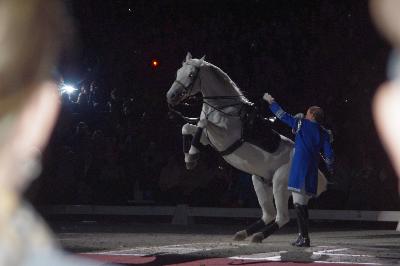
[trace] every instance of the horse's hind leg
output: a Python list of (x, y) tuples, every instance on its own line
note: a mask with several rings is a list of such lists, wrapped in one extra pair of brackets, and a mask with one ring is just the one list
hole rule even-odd
[(262, 211), (262, 217), (257, 221), (244, 230), (239, 231), (234, 235), (234, 240), (243, 240), (247, 237), (263, 229), (270, 224), (274, 222), (276, 215), (276, 211), (273, 203), (273, 199), (272, 178), (267, 179), (254, 175), (252, 177), (253, 184), (257, 197), (260, 206)]
[(289, 163), (282, 166), (274, 173), (273, 178), (273, 192), (277, 213), (275, 221), (267, 225), (267, 227), (260, 232), (254, 235), (251, 240), (252, 242), (256, 242), (258, 243), (269, 236), (289, 222), (290, 218), (288, 208), (288, 202), (290, 194), (287, 188), (288, 176), (290, 168), (290, 164)]
[(279, 168), (275, 173), (273, 177), (273, 191), (277, 212), (277, 216), (276, 221), (280, 228), (289, 222), (290, 219), (288, 207), (288, 203), (290, 195), (288, 188), (288, 178), (290, 170), (290, 164), (288, 163)]

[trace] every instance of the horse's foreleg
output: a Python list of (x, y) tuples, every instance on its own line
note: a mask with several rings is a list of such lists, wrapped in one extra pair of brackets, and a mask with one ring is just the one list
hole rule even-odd
[(191, 145), (189, 152), (189, 155), (191, 155), (196, 158), (200, 152), (201, 140), (201, 139), (203, 135), (203, 130), (206, 126), (207, 124), (207, 120), (205, 119), (199, 119), (201, 120), (197, 123), (197, 127), (192, 140)]
[(197, 164), (197, 162), (199, 158), (199, 152), (201, 144), (205, 142), (204, 138), (203, 129), (202, 127), (195, 126), (191, 124), (187, 123), (182, 127), (183, 143), (183, 151), (185, 155), (185, 161), (187, 170), (188, 169), (193, 169)]
[(273, 202), (273, 193), (271, 181), (272, 178), (268, 180), (258, 176), (254, 175), (252, 177), (253, 184), (257, 197), (260, 206), (262, 210), (262, 215), (261, 219), (257, 221), (244, 230), (237, 232), (234, 237), (234, 240), (243, 240), (247, 237), (263, 229), (268, 226), (275, 221), (276, 211)]
[(191, 142), (191, 146), (188, 153), (194, 157), (198, 157), (195, 155), (198, 155), (200, 152), (200, 140), (203, 133), (203, 128), (199, 127), (197, 127), (196, 131), (193, 138)]
[(188, 124), (183, 125), (182, 129), (183, 143), (183, 152), (184, 152), (186, 168), (189, 169), (193, 169), (197, 164), (197, 160), (193, 160), (189, 154), (191, 147), (193, 139), (193, 137), (196, 133), (197, 127), (191, 124), (187, 123)]

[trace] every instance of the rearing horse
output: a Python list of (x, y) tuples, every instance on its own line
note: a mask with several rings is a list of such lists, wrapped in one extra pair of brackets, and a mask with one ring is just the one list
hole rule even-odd
[[(262, 218), (244, 230), (235, 233), (234, 240), (242, 240), (253, 234), (251, 242), (260, 242), (283, 226), (289, 221), (288, 202), (290, 194), (287, 188), (288, 178), (294, 145), (291, 140), (281, 135), (277, 135), (279, 140), (272, 151), (268, 151), (243, 139), (242, 135), (243, 121), (243, 112), (250, 103), (233, 81), (218, 67), (204, 60), (204, 57), (200, 59), (194, 59), (189, 52), (181, 68), (177, 70), (176, 79), (167, 93), (167, 101), (169, 105), (175, 106), (191, 96), (201, 92), (203, 99), (202, 111), (196, 125), (188, 123), (182, 127), (182, 133), (184, 137), (184, 146), (185, 158), (188, 168), (192, 168), (198, 157), (198, 150), (196, 143), (200, 142), (204, 145), (210, 145), (222, 155), (224, 160), (236, 168), (252, 175), (252, 180), (259, 204), (262, 210)], [(318, 180), (318, 195), (326, 189), (327, 180), (323, 174), (319, 171)], [(188, 140), (188, 136), (193, 136), (193, 141)], [(275, 199), (275, 207), (272, 200)]]

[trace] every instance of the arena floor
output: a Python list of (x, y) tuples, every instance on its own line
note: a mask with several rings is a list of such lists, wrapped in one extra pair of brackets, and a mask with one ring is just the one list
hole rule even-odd
[(62, 245), (71, 252), (105, 262), (106, 266), (108, 262), (119, 263), (125, 265), (267, 265), (342, 265), (400, 265), (400, 232), (395, 231), (396, 224), (379, 224), (323, 222), (312, 222), (311, 227), (312, 248), (299, 248), (293, 247), (289, 244), (296, 236), (296, 227), (293, 222), (260, 244), (255, 244), (248, 241), (238, 242), (231, 241), (233, 234), (251, 221), (242, 221), (228, 224), (224, 223), (191, 225), (187, 226), (174, 226), (167, 223), (120, 221), (107, 222), (91, 220), (70, 223), (62, 222), (51, 223), (53, 228)]

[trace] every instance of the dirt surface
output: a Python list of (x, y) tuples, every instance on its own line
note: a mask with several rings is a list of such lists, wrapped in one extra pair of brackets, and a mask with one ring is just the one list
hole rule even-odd
[[(395, 231), (396, 223), (383, 226), (379, 224), (368, 225), (364, 223), (311, 223), (311, 248), (300, 248), (292, 247), (289, 243), (296, 238), (296, 227), (294, 223), (289, 224), (260, 244), (252, 243), (248, 240), (237, 242), (233, 241), (232, 237), (235, 232), (242, 229), (251, 221), (239, 222), (232, 224), (200, 224), (185, 226), (174, 226), (168, 223), (117, 221), (109, 222), (90, 220), (86, 221), (64, 222), (53, 222), (52, 225), (57, 237), (65, 248), (75, 253), (86, 254), (90, 256), (110, 256), (116, 260), (108, 259), (107, 261), (121, 262), (117, 258), (132, 258), (130, 265), (144, 264), (149, 265), (147, 261), (139, 260), (134, 263), (134, 258), (157, 258), (158, 262), (153, 261), (153, 265), (170, 265), (191, 261), (215, 258), (225, 258), (251, 262), (271, 262), (276, 261), (287, 262), (301, 262), (382, 265), (400, 265), (400, 232)], [(212, 265), (205, 262), (194, 265)], [(226, 263), (221, 261), (214, 265)]]

